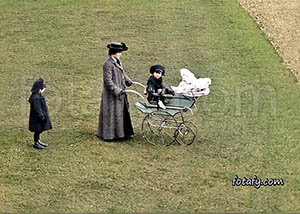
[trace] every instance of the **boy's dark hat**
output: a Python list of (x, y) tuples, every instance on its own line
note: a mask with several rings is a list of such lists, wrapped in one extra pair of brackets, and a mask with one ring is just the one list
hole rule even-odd
[(39, 92), (40, 89), (43, 90), (41, 89), (46, 88), (46, 84), (45, 86), (44, 81), (42, 78), (40, 78), (36, 80), (35, 81), (32, 87), (31, 92), (37, 92), (35, 93)]
[(150, 73), (153, 74), (155, 72), (161, 72), (163, 76), (165, 73), (165, 68), (161, 65), (157, 64), (159, 65), (155, 65), (150, 68)]
[(121, 51), (119, 52), (123, 51), (127, 51), (128, 49), (128, 48), (125, 43), (121, 42), (110, 42), (107, 46), (107, 48), (114, 50)]

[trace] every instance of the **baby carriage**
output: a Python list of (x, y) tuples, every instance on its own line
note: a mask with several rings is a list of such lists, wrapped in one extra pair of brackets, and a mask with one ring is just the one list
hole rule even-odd
[[(195, 87), (195, 81), (190, 81), (192, 76), (194, 77), (192, 73), (186, 69), (181, 69), (182, 82), (176, 87), (171, 87), (174, 91), (176, 95), (166, 94), (162, 95), (166, 109), (162, 109), (157, 105), (148, 103), (142, 94), (134, 90), (125, 90), (127, 92), (136, 94), (143, 99), (135, 103), (136, 108), (145, 115), (142, 122), (142, 132), (145, 140), (153, 145), (165, 145), (167, 146), (172, 144), (189, 145), (193, 143), (197, 134), (197, 127), (192, 121), (195, 109), (197, 109), (195, 102), (199, 96), (207, 95), (209, 92), (208, 86), (212, 83), (209, 78), (204, 78), (208, 81), (206, 85), (202, 84)], [(146, 86), (138, 82), (132, 82), (145, 90)], [(155, 96), (160, 96), (157, 94), (152, 94)], [(185, 77), (188, 73), (189, 78)], [(200, 80), (195, 78), (196, 81)]]

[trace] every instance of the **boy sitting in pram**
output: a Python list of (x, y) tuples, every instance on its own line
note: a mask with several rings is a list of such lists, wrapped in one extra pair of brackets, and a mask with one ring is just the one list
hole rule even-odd
[(164, 87), (162, 83), (162, 76), (164, 76), (165, 72), (165, 68), (161, 65), (155, 65), (150, 68), (150, 71), (151, 75), (149, 78), (147, 82), (147, 86), (146, 91), (148, 95), (147, 100), (148, 98), (149, 103), (153, 104), (157, 104), (159, 108), (166, 109), (166, 107), (163, 102), (163, 94), (173, 94), (173, 91), (168, 88)]

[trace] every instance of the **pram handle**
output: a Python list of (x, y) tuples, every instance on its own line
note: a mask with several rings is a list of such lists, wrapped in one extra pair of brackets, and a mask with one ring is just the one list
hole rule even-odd
[(134, 81), (132, 83), (140, 86), (143, 87), (144, 91), (143, 90), (144, 95), (147, 95), (146, 87), (148, 86), (146, 86), (141, 83)]
[(140, 86), (144, 88), (146, 88), (146, 86), (141, 83), (135, 81), (133, 82), (132, 83)]
[(132, 93), (137, 95), (141, 97), (141, 99), (142, 97), (145, 102), (145, 99), (143, 95), (138, 92), (134, 90), (127, 89), (123, 91), (126, 93)]

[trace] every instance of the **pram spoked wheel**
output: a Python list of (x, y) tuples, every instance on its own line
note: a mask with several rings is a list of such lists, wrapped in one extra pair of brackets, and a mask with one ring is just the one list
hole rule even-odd
[(189, 145), (193, 143), (196, 137), (197, 131), (197, 127), (191, 122), (183, 122), (179, 124), (175, 132), (174, 137), (177, 143), (183, 145)]
[(165, 111), (154, 111), (153, 113), (147, 114), (143, 121), (142, 128), (143, 135), (146, 140), (153, 145), (162, 145), (166, 146), (172, 144), (175, 140), (175, 131), (178, 126), (178, 124), (174, 117), (169, 113)]

